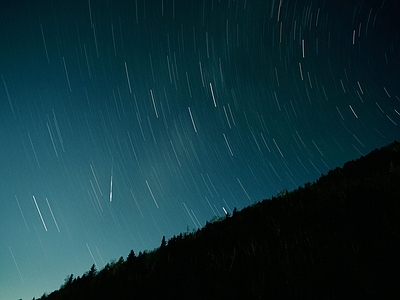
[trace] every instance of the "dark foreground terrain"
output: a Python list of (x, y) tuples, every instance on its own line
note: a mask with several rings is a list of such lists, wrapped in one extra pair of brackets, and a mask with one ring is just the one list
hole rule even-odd
[(126, 259), (121, 257), (118, 261), (107, 264), (102, 270), (97, 270), (94, 265), (89, 271), (78, 277), (68, 276), (61, 288), (39, 299), (183, 299), (282, 299), (287, 298), (346, 299), (400, 299), (400, 143), (394, 143), (329, 172), (312, 185), (308, 183), (292, 192), (283, 191), (278, 196), (255, 204), (240, 211), (235, 210), (232, 216), (210, 222), (202, 229), (189, 234), (181, 234), (167, 241), (163, 238), (160, 247), (152, 251), (136, 254), (132, 250)]

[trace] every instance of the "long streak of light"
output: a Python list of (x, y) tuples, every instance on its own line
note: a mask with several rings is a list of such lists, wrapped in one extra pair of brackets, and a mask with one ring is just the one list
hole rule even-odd
[(244, 192), (249, 200), (251, 200), (251, 197), (250, 197), (245, 189), (242, 184), (239, 178), (237, 178), (237, 180), (241, 187)]
[(231, 125), (229, 120), (225, 106), (223, 106), (223, 108), (225, 116), (226, 119), (229, 127), (231, 130)]
[(95, 23), (92, 23), (93, 34), (94, 38), (95, 46), (97, 57), (98, 58), (99, 58), (99, 54), (98, 47), (97, 39), (96, 30)]
[(111, 30), (112, 34), (113, 46), (115, 58), (117, 55), (116, 48), (115, 39), (114, 32), (113, 23), (111, 23)]
[(200, 174), (202, 178), (204, 183), (208, 190), (211, 195), (211, 197), (215, 197), (214, 196), (207, 183), (205, 180), (205, 179), (202, 173), (200, 173)]
[(351, 105), (349, 105), (349, 107), (351, 110), (353, 114), (357, 119), (358, 117), (358, 116), (355, 112)]
[(98, 265), (94, 257), (90, 248), (88, 244), (86, 243), (87, 248), (94, 262), (95, 266), (99, 266)]
[(144, 217), (140, 208), (134, 195), (132, 190), (130, 189), (131, 194), (139, 211), (142, 217), (143, 219)]
[(226, 216), (228, 214), (227, 209), (226, 211), (225, 207), (222, 207), (223, 210)]
[(54, 215), (48, 200), (46, 197), (46, 201), (52, 216), (54, 222), (59, 233), (60, 233), (60, 230), (57, 222)]
[(112, 179), (114, 171), (114, 165), (112, 165), (111, 168), (111, 173), (110, 188), (110, 202), (112, 202)]
[(230, 105), (228, 102), (228, 107), (230, 114), (233, 124), (234, 125), (236, 126), (235, 120), (233, 116), (232, 111), (230, 107)]
[(279, 175), (276, 170), (270, 162), (269, 164), (271, 168), (275, 174), (279, 179), (282, 183), (282, 180), (280, 176)]
[(173, 144), (172, 140), (170, 140), (170, 143), (172, 147), (173, 151), (179, 166), (181, 166), (181, 164), (178, 157)]
[(281, 156), (284, 157), (284, 156), (281, 151), (274, 138), (273, 137), (273, 141)]
[(344, 120), (344, 118), (340, 111), (338, 107), (336, 105), (336, 108), (342, 120)]
[(40, 163), (39, 163), (35, 148), (34, 148), (32, 140), (30, 134), (28, 133), (29, 140), (34, 154), (36, 161), (39, 167), (39, 169), (41, 168)]
[(189, 216), (194, 225), (197, 227), (197, 225), (191, 214), (188, 209), (184, 201), (183, 204), (187, 213)]
[(231, 156), (235, 156), (234, 155), (227, 139), (225, 134), (223, 132), (223, 136), (226, 144), (231, 155)]
[(103, 209), (98, 197), (98, 196), (93, 185), (92, 181), (90, 179), (90, 183), (95, 197), (101, 210), (102, 212), (103, 210)]
[(361, 94), (365, 94), (364, 93), (359, 81), (357, 81), (358, 86), (361, 92)]
[(202, 82), (202, 86), (205, 87), (204, 78), (202, 68), (201, 63), (199, 60), (199, 65), (201, 78)]
[(214, 107), (217, 107), (216, 101), (212, 85), (212, 83), (209, 83), (212, 97), (213, 99)]
[(95, 212), (97, 216), (100, 220), (104, 220), (103, 219), (98, 210), (97, 206), (95, 206), (95, 204), (93, 194), (90, 190), (87, 190), (88, 195), (91, 201), (91, 203)]
[(197, 228), (201, 228), (202, 227), (200, 222), (199, 221), (196, 215), (192, 209), (191, 208), (191, 212), (195, 219), (197, 224), (196, 223)]
[(22, 281), (24, 285), (25, 283), (25, 282), (23, 278), (18, 265), (12, 250), (10, 246), (9, 245), (9, 249), (13, 259), (16, 267), (20, 276), (20, 277)]
[(53, 147), (54, 150), (57, 158), (58, 158), (58, 154), (55, 144), (53, 137), (53, 135), (50, 128), (48, 123), (46, 123), (47, 127), (51, 140)]
[(96, 250), (102, 262), (103, 267), (105, 264), (105, 263), (97, 247), (98, 246), (94, 246), (96, 247)]
[(299, 67), (301, 79), (303, 82), (304, 79), (302, 70), (302, 66), (300, 62), (299, 64)]
[(109, 200), (111, 202), (112, 202), (113, 192), (113, 175), (111, 171), (110, 189)]
[(189, 114), (192, 122), (193, 127), (195, 132), (197, 133), (197, 129), (194, 121), (190, 107), (188, 107)]
[(220, 196), (217, 190), (216, 189), (214, 184), (213, 183), (213, 182), (210, 177), (208, 173), (206, 174), (209, 181), (213, 189), (217, 196), (217, 197), (221, 197)]
[(394, 120), (393, 122), (393, 118), (392, 120), (387, 114), (386, 116), (393, 124), (397, 126), (397, 124)]
[(25, 224), (27, 228), (28, 232), (29, 230), (29, 228), (26, 221), (25, 217), (23, 213), (17, 197), (15, 194), (15, 198), (17, 203), (22, 216)]
[(84, 50), (86, 61), (87, 68), (88, 70), (89, 78), (92, 78), (91, 71), (91, 70), (88, 57), (85, 43), (83, 46), (84, 46)]
[(387, 90), (386, 87), (383, 87), (384, 90), (388, 97), (391, 98), (391, 96)]
[(325, 156), (324, 155), (314, 141), (313, 139), (312, 142), (318, 151), (321, 155), (321, 156)]
[(88, 0), (89, 15), (91, 28), (93, 27), (93, 22), (91, 8), (90, 0)]
[(47, 229), (47, 227), (45, 223), (40, 210), (38, 206), (37, 202), (35, 198), (35, 196), (32, 196), (35, 203), (35, 205), (39, 214), (40, 217), (45, 230), (45, 231), (49, 231)]
[(103, 196), (101, 189), (98, 182), (97, 177), (91, 164), (90, 163), (90, 167), (95, 180), (97, 186), (100, 192), (100, 195)]
[(266, 147), (270, 154), (271, 152), (271, 151), (262, 133), (260, 133), (261, 136), (264, 143)]
[(72, 91), (71, 88), (69, 77), (66, 65), (65, 59), (66, 58), (62, 57), (63, 61), (64, 69), (66, 76), (68, 87), (70, 92)]
[(214, 216), (217, 216), (217, 214), (213, 207), (211, 205), (207, 197), (205, 197), (206, 200), (209, 206), (212, 211)]
[(129, 131), (127, 131), (128, 136), (132, 151), (135, 157), (135, 159), (140, 170), (140, 172), (142, 172), (139, 160), (134, 147), (133, 144)]
[(7, 96), (11, 110), (14, 116), (15, 119), (16, 117), (12, 103), (9, 93), (6, 83), (3, 76), (2, 75), (2, 79), (3, 83)]
[(192, 95), (190, 84), (188, 74), (186, 71), (186, 76), (187, 82), (189, 93), (190, 98), (193, 98)]
[(43, 40), (45, 51), (47, 59), (47, 62), (50, 63), (49, 58), (47, 47), (44, 34), (43, 29), (43, 27), (41, 23), (40, 25), (42, 38)]
[(127, 80), (130, 93), (132, 94), (131, 83), (130, 85), (130, 80), (127, 67), (127, 63), (125, 61), (125, 69)]
[(231, 209), (225, 200), (224, 198), (223, 200), (230, 213), (232, 214), (232, 210)]
[(159, 207), (156, 200), (150, 187), (147, 180), (146, 179), (146, 184), (152, 197), (155, 204), (158, 209)]
[(281, 10), (283, 0), (280, 0), (279, 7), (278, 7), (277, 22), (281, 21), (280, 20)]
[(63, 141), (60, 130), (59, 128), (57, 119), (55, 114), (54, 109), (52, 109), (53, 115), (53, 120), (56, 127), (56, 129), (60, 143), (63, 150), (64, 153), (65, 151), (63, 144)]
[(155, 102), (155, 100), (152, 89), (150, 89), (150, 93), (152, 101), (153, 107), (155, 112), (156, 118), (159, 118), (158, 112)]

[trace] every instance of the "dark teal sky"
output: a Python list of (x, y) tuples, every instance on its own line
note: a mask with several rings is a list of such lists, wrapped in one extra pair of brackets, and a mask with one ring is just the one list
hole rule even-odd
[(0, 117), (0, 221), (0, 299), (31, 299), (58, 288), (68, 274), (81, 275), (94, 263), (101, 268), (112, 259), (159, 246), (163, 235), (168, 237), (203, 226), (207, 220), (269, 197), (286, 188), (292, 190), (305, 183), (314, 181), (323, 173), (400, 138), (399, 1), (323, 1), (317, 0), (281, 1), (245, 0), (207, 1), (162, 0), (156, 1), (69, 1), (13, 1), (0, 7)]

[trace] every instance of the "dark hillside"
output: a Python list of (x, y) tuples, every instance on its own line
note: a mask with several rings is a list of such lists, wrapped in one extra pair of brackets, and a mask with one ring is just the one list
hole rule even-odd
[(394, 143), (329, 172), (313, 184), (308, 183), (291, 193), (282, 192), (279, 196), (257, 203), (221, 220), (207, 223), (204, 228), (193, 233), (176, 236), (167, 241), (163, 239), (159, 248), (154, 251), (136, 254), (132, 250), (125, 261), (122, 257), (118, 261), (108, 265), (98, 272), (94, 266), (85, 274), (76, 278), (69, 276), (59, 290), (40, 299), (226, 299), (286, 299), (300, 298), (331, 299), (350, 298), (365, 299), (378, 298), (383, 299), (400, 298), (400, 143)]

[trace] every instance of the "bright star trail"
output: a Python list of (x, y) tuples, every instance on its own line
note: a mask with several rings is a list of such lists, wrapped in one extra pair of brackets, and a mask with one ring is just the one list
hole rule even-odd
[(292, 190), (316, 179), (323, 173), (400, 138), (400, 0), (217, 0), (25, 1), (7, 1), (0, 10), (0, 102), (1, 106), (0, 191), (0, 299), (30, 299), (59, 288), (68, 274), (80, 276), (94, 264), (100, 269), (112, 259), (159, 246), (163, 235), (168, 239), (182, 232), (196, 230), (215, 216), (222, 216), (288, 189)]

